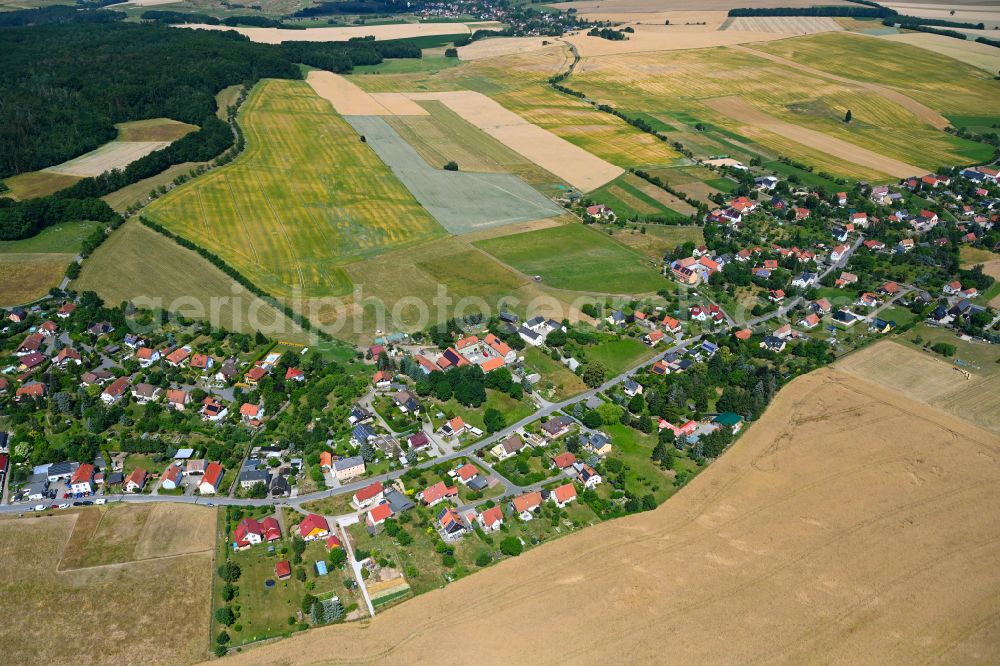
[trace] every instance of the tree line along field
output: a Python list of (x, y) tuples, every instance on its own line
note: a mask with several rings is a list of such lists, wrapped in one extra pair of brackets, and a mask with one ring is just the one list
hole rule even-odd
[[(699, 120), (735, 131), (751, 144), (757, 144), (840, 176), (862, 178), (886, 177), (876, 169), (859, 167), (844, 159), (825, 154), (822, 146), (810, 146), (752, 126), (708, 108), (704, 101), (735, 95), (775, 119), (800, 125), (897, 160), (930, 170), (943, 163), (970, 163), (990, 156), (991, 147), (950, 136), (922, 122), (909, 110), (871, 90), (840, 81), (818, 80), (814, 75), (764, 59), (745, 49), (718, 48), (675, 52), (624, 55), (587, 59), (569, 85), (628, 112), (663, 114), (681, 112)], [(874, 39), (839, 33), (783, 40), (753, 48), (773, 52), (814, 41), (823, 47), (841, 40), (854, 48), (843, 48), (840, 58), (832, 58), (822, 49), (825, 70), (848, 78), (858, 67), (879, 73), (877, 64), (865, 53), (870, 41), (880, 47), (883, 43)], [(899, 85), (907, 93), (901, 82), (941, 79), (924, 59), (906, 63), (906, 75), (891, 81), (869, 75), (858, 80)], [(983, 77), (972, 68), (956, 62), (947, 68), (952, 78), (951, 95), (979, 86)], [(920, 100), (942, 112), (947, 108), (921, 96)], [(849, 125), (843, 122), (846, 111), (850, 108), (854, 119)]]
[(349, 294), (352, 284), (343, 269), (344, 264), (395, 248), (426, 241), (445, 233), (342, 118), (303, 81), (266, 80), (252, 91), (239, 116), (248, 142), (245, 151), (232, 163), (180, 187), (150, 205), (145, 212), (150, 219), (212, 251), (271, 294), (286, 295), (298, 290), (305, 298)]

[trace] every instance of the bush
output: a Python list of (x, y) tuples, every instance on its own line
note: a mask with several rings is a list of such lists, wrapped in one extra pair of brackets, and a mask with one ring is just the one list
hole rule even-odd
[(523, 551), (523, 546), (518, 538), (513, 536), (509, 536), (502, 540), (500, 544), (500, 551), (507, 556), (519, 556)]
[(957, 351), (957, 347), (952, 344), (941, 342), (931, 345), (931, 350), (943, 356), (948, 357), (954, 356)]
[(216, 642), (220, 645), (224, 645), (230, 641), (230, 637), (228, 633), (223, 630), (217, 635)]
[(453, 171), (458, 171), (460, 166), (454, 161), (449, 161), (443, 166), (444, 170)]
[(458, 58), (458, 52), (456, 48), (449, 47), (445, 50), (444, 57), (454, 58)]
[(232, 610), (228, 606), (216, 609), (215, 616), (216, 621), (226, 626), (231, 626), (235, 621), (235, 616)]
[(484, 567), (488, 565), (492, 560), (492, 559), (489, 553), (484, 552), (477, 556), (475, 561), (476, 565), (480, 567)]

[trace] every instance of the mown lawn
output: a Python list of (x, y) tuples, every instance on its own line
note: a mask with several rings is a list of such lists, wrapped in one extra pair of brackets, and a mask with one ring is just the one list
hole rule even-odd
[(586, 348), (587, 359), (591, 361), (599, 361), (608, 371), (608, 376), (617, 375), (637, 365), (646, 359), (651, 358), (657, 352), (637, 339), (631, 338), (623, 338), (621, 339), (612, 339), (602, 342), (595, 346)]

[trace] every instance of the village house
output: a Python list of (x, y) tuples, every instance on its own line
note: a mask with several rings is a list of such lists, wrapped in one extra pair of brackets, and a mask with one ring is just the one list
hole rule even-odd
[(762, 349), (773, 352), (781, 352), (785, 349), (786, 343), (783, 339), (773, 336), (766, 336), (761, 342), (759, 346)]
[(799, 320), (798, 325), (803, 328), (808, 330), (816, 327), (820, 322), (820, 318), (818, 314), (814, 313), (810, 313), (803, 318)]
[(72, 363), (76, 365), (81, 365), (82, 361), (81, 355), (73, 348), (67, 346), (60, 350), (53, 362), (57, 367), (65, 367)]
[(383, 484), (379, 481), (377, 481), (355, 492), (352, 498), (352, 505), (356, 509), (361, 509), (384, 500), (384, 489)]
[(447, 507), (438, 514), (437, 519), (439, 530), (442, 536), (446, 540), (453, 540), (461, 538), (467, 531), (468, 529), (464, 521), (458, 513), (453, 507)]
[(130, 378), (126, 376), (117, 379), (104, 389), (100, 397), (103, 402), (109, 405), (114, 404), (124, 396), (130, 384)]
[(499, 530), (503, 523), (503, 512), (500, 506), (495, 506), (480, 512), (476, 520), (485, 532), (493, 532)]
[(551, 461), (553, 467), (561, 471), (565, 471), (572, 468), (573, 464), (576, 462), (576, 458), (574, 454), (569, 452), (563, 452), (552, 457)]
[(191, 352), (190, 347), (181, 347), (166, 355), (164, 360), (169, 366), (177, 368), (182, 367), (189, 357)]
[(535, 491), (513, 498), (510, 505), (515, 514), (523, 521), (529, 521), (533, 519), (533, 513), (541, 506), (542, 498), (540, 491)]
[(525, 445), (522, 439), (517, 434), (513, 433), (496, 444), (490, 451), (497, 459), (502, 461), (514, 456), (523, 449)]
[[(69, 492), (74, 495), (88, 495), (94, 492), (95, 467), (87, 462), (78, 466), (72, 473), (69, 480)], [(51, 467), (48, 481), (53, 482)]]
[(160, 360), (161, 356), (159, 351), (149, 347), (139, 347), (135, 352), (134, 356), (142, 368), (147, 368)]
[(575, 486), (571, 483), (567, 483), (558, 487), (550, 494), (550, 498), (557, 507), (561, 509), (577, 498), (577, 494)]
[(280, 526), (277, 520), (272, 517), (265, 518), (261, 521), (248, 517), (240, 521), (233, 534), (233, 540), (238, 549), (242, 550), (261, 543), (280, 540), (281, 536)]
[(369, 511), (366, 516), (366, 524), (371, 532), (382, 525), (390, 518), (394, 515), (393, 509), (389, 503), (380, 503)]
[(224, 474), (224, 470), (220, 463), (213, 461), (207, 465), (201, 481), (198, 486), (198, 489), (201, 494), (215, 494), (219, 490)]
[(56, 316), (61, 319), (66, 319), (70, 317), (75, 311), (76, 307), (75, 303), (67, 302), (62, 304), (58, 310)]
[(592, 489), (602, 483), (602, 478), (589, 464), (578, 462), (573, 464), (573, 469), (576, 480), (588, 489)]
[(573, 419), (567, 416), (562, 415), (558, 415), (549, 418), (545, 423), (541, 424), (541, 428), (547, 439), (557, 439), (570, 431), (574, 423)]
[(136, 467), (132, 472), (125, 480), (123, 486), (123, 491), (127, 493), (140, 493), (145, 486), (148, 475), (144, 469), (140, 467)]
[(325, 517), (314, 513), (309, 513), (299, 525), (298, 528), (300, 538), (307, 542), (327, 537), (330, 533), (329, 523)]
[(145, 404), (149, 402), (158, 400), (162, 393), (162, 389), (153, 385), (146, 383), (141, 383), (132, 387), (131, 392), (132, 397), (136, 400), (138, 404)]
[(443, 424), (439, 430), (440, 434), (446, 437), (457, 437), (467, 430), (467, 426), (462, 418), (457, 416)]
[(228, 414), (228, 408), (220, 402), (211, 396), (208, 396), (203, 399), (201, 412), (203, 420), (211, 422), (219, 422), (224, 420)]
[(160, 485), (161, 489), (174, 490), (180, 487), (183, 479), (183, 471), (179, 465), (175, 463), (171, 463), (162, 475)]
[(417, 499), (427, 506), (432, 507), (443, 501), (457, 497), (458, 493), (456, 486), (448, 486), (442, 481), (440, 481), (417, 494)]

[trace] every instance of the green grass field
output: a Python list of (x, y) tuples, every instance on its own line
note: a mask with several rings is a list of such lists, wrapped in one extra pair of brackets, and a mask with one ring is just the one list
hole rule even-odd
[(600, 362), (608, 371), (608, 377), (613, 376), (621, 373), (652, 357), (656, 351), (634, 338), (608, 340), (592, 347), (587, 347), (587, 360)]
[(135, 220), (130, 220), (116, 231), (84, 262), (80, 277), (71, 284), (75, 290), (95, 290), (109, 305), (129, 301), (147, 305), (179, 308), (193, 318), (210, 319), (212, 323), (235, 331), (251, 333), (258, 329), (277, 339), (306, 342), (306, 335), (281, 313), (244, 290), (234, 281), (198, 254), (145, 227)]
[(556, 288), (588, 292), (636, 294), (654, 292), (661, 286), (662, 276), (652, 267), (647, 259), (595, 230), (579, 224), (561, 226), (481, 241), (474, 244), (528, 275), (540, 275), (543, 284)]
[(693, 242), (696, 246), (704, 243), (702, 227), (694, 225), (677, 226), (650, 224), (645, 226), (645, 232), (634, 229), (621, 229), (607, 225), (604, 229), (611, 229), (614, 239), (655, 260), (661, 260), (666, 252), (685, 242)]
[(440, 56), (425, 56), (421, 58), (387, 59), (377, 65), (358, 65), (353, 68), (352, 74), (357, 76), (390, 74), (407, 74), (417, 72), (423, 72), (434, 73), (458, 65), (460, 61), (456, 58)]
[(526, 366), (531, 370), (536, 371), (542, 376), (542, 381), (534, 388), (547, 398), (561, 400), (582, 392), (587, 388), (582, 379), (561, 363), (552, 359), (536, 347), (527, 347), (524, 352)]
[(46, 228), (37, 235), (27, 239), (15, 241), (0, 241), (0, 307), (26, 303), (42, 297), (53, 287), (58, 286), (68, 266), (80, 249), (83, 239), (101, 225), (94, 222), (65, 223)]
[(239, 114), (247, 139), (246, 151), (235, 161), (171, 192), (147, 207), (147, 217), (214, 252), (264, 289), (277, 295), (327, 296), (349, 294), (352, 285), (342, 265), (398, 247), (413, 245), (445, 233), (356, 134), (305, 82), (268, 80), (256, 86)]

